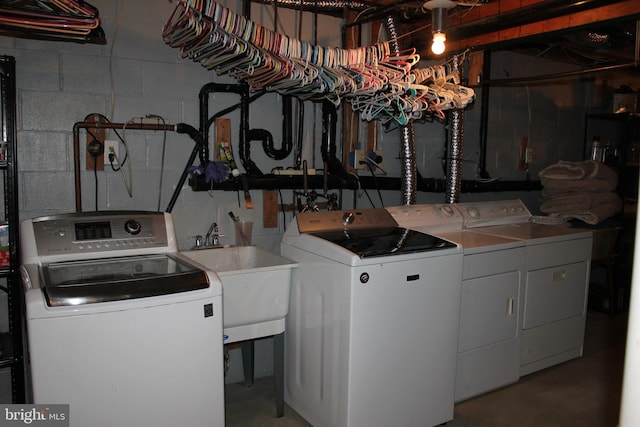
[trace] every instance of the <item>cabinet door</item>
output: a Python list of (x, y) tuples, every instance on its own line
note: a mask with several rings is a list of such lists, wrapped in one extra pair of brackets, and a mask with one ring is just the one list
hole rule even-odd
[(504, 273), (463, 281), (462, 290), (459, 344), (458, 352), (463, 352), (475, 348), (492, 344), (517, 337), (517, 329), (520, 271), (513, 271)]

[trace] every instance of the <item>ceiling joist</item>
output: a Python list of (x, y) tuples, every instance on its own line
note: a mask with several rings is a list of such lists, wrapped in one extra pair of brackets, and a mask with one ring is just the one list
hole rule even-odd
[[(471, 48), (482, 48), (493, 45), (505, 44), (530, 37), (557, 32), (565, 32), (587, 26), (622, 19), (640, 18), (640, 2), (636, 0), (624, 0), (545, 19), (539, 19), (533, 14), (529, 16), (530, 22), (509, 26), (509, 12), (505, 10), (500, 10), (500, 4), (509, 2), (502, 1), (488, 4), (479, 8), (477, 13), (482, 13), (482, 17), (476, 17), (476, 21), (467, 18), (457, 26), (455, 22), (450, 22), (450, 36), (447, 44), (450, 51), (459, 51)], [(504, 28), (496, 31), (489, 31), (491, 19), (500, 19)], [(547, 7), (552, 2), (532, 0), (528, 3), (545, 3)], [(477, 29), (476, 34), (469, 34), (473, 27)], [(517, 10), (521, 15), (527, 8)], [(524, 22), (521, 18), (510, 22)], [(465, 38), (459, 36), (464, 34), (468, 34)]]

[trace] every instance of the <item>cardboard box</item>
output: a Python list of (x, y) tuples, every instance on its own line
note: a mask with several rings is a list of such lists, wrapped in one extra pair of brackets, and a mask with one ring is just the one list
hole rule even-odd
[(9, 228), (8, 224), (4, 223), (0, 223), (0, 267), (7, 267), (10, 265), (9, 248)]

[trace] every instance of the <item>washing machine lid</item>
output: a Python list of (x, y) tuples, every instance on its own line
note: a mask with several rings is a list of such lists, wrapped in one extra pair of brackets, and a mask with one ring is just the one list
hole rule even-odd
[(40, 273), (42, 284), (42, 289), (47, 305), (51, 307), (64, 306), (71, 306), (165, 295), (208, 288), (209, 284), (206, 272), (170, 254), (149, 255), (61, 262), (40, 265)]
[(383, 228), (374, 228), (352, 229), (313, 232), (309, 234), (330, 242), (343, 248), (357, 255), (361, 258), (366, 258), (408, 254), (412, 253), (432, 251), (457, 247), (456, 245), (448, 241), (432, 235), (400, 227), (387, 227)]

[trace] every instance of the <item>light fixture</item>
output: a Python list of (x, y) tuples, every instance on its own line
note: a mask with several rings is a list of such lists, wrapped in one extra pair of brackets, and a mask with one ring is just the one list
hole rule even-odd
[(446, 37), (445, 33), (441, 32), (436, 32), (438, 33), (433, 33), (433, 39), (431, 49), (434, 54), (438, 55), (442, 54), (445, 50), (445, 45)]
[(456, 5), (455, 2), (448, 0), (428, 0), (423, 5), (423, 9), (427, 9), (431, 11), (432, 23), (432, 34), (433, 40), (431, 49), (434, 54), (439, 55), (445, 51), (445, 45), (446, 37), (445, 30), (448, 11)]

